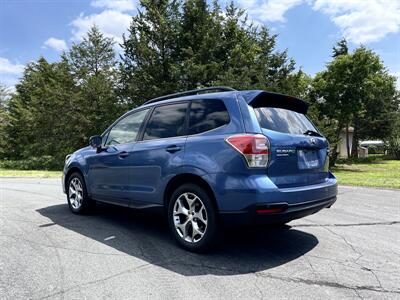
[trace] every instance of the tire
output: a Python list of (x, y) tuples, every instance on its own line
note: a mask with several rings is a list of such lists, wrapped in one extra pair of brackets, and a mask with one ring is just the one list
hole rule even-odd
[(68, 180), (67, 191), (67, 199), (69, 207), (72, 213), (77, 214), (81, 214), (88, 213), (92, 209), (95, 204), (95, 202), (88, 197), (87, 191), (84, 179), (80, 173), (75, 172), (70, 176)]
[(219, 231), (219, 227), (217, 217), (217, 211), (210, 197), (204, 189), (194, 184), (184, 184), (174, 191), (168, 203), (168, 210), (167, 217), (170, 231), (179, 245), (185, 249), (194, 252), (203, 252), (216, 245), (217, 238)]

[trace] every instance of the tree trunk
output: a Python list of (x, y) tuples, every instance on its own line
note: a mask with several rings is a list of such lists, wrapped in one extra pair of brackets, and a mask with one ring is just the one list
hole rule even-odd
[(352, 147), (351, 156), (355, 158), (358, 158), (358, 145), (359, 141), (358, 132), (358, 120), (359, 119), (355, 118), (354, 123), (354, 129), (353, 134)]
[(350, 158), (350, 154), (352, 154), (350, 152), (349, 139), (350, 141), (349, 136), (349, 126), (347, 123), (346, 128), (346, 146), (347, 154), (347, 158)]

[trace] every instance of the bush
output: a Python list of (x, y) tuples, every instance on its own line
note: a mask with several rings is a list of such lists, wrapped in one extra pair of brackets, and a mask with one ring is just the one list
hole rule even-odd
[(336, 163), (339, 164), (356, 164), (360, 163), (363, 164), (378, 163), (384, 160), (388, 160), (392, 159), (390, 156), (382, 154), (369, 154), (369, 156), (367, 157), (363, 157), (355, 158), (357, 157), (343, 158), (338, 159)]
[(63, 166), (64, 161), (57, 159), (52, 156), (42, 156), (38, 157), (33, 157), (29, 159), (17, 160), (4, 160), (0, 161), (0, 168), (8, 169), (27, 170), (61, 170)]

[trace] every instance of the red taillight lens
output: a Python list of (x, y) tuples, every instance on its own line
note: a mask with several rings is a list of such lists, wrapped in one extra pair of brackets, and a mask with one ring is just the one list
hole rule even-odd
[(267, 209), (259, 209), (255, 211), (259, 214), (265, 214), (278, 213), (283, 211), (283, 209), (281, 208), (271, 208)]
[(229, 144), (244, 156), (249, 167), (255, 168), (260, 167), (265, 167), (268, 165), (269, 153), (269, 142), (267, 138), (263, 135), (259, 134), (245, 134), (241, 135), (235, 135), (228, 138), (226, 140)]

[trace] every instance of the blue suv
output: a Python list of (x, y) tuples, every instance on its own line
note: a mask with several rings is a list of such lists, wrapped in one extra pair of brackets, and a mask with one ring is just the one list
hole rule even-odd
[(251, 224), (282, 224), (314, 213), (333, 204), (337, 194), (337, 181), (329, 169), (329, 145), (326, 139), (306, 116), (308, 106), (306, 102), (290, 96), (259, 90), (239, 91), (226, 87), (213, 87), (180, 93), (153, 99), (121, 116), (100, 136), (90, 137), (90, 145), (67, 156), (63, 174), (63, 188), (67, 196), (69, 207), (73, 213), (86, 213), (96, 201), (105, 202), (133, 208), (163, 207), (167, 217), (170, 231), (180, 245), (191, 251), (202, 251), (213, 245), (222, 226), (243, 226)]

